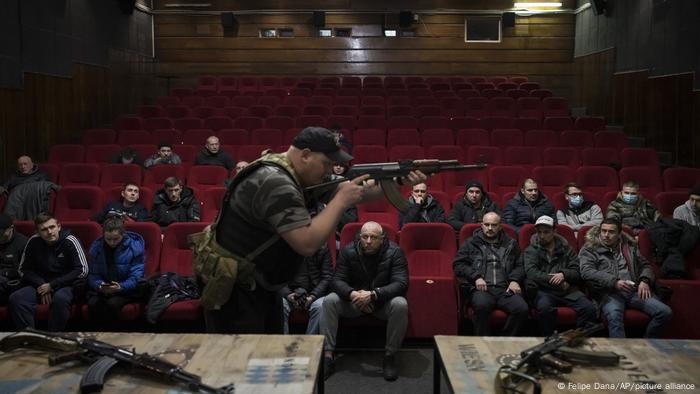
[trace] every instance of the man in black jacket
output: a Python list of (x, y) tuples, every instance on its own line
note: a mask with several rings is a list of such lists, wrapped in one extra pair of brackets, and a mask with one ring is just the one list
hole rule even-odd
[(439, 222), (442, 223), (446, 222), (444, 210), (440, 202), (433, 198), (427, 191), (427, 186), (424, 182), (413, 186), (411, 195), (408, 199), (408, 209), (404, 212), (400, 212), (400, 229), (406, 224), (414, 222), (423, 223)]
[(478, 223), (482, 221), (484, 215), (489, 212), (494, 212), (499, 213), (499, 208), (489, 197), (484, 191), (482, 184), (476, 180), (472, 180), (466, 183), (464, 196), (460, 201), (455, 203), (448, 217), (448, 222), (458, 233), (465, 224)]
[(13, 191), (11, 190), (19, 185), (30, 182), (49, 181), (49, 175), (44, 171), (39, 169), (29, 156), (24, 155), (17, 158), (17, 171), (4, 182), (0, 186), (0, 193)]
[(541, 216), (537, 220), (535, 225), (537, 233), (532, 236), (530, 244), (524, 251), (523, 260), (527, 278), (537, 287), (536, 305), (538, 318), (543, 337), (552, 335), (556, 327), (557, 311), (557, 306), (566, 306), (575, 310), (577, 315), (577, 326), (582, 327), (596, 319), (596, 308), (580, 289), (583, 285), (579, 270), (579, 262), (578, 257), (565, 238), (555, 233), (554, 220), (548, 216)]
[(494, 308), (498, 307), (509, 315), (503, 330), (506, 335), (511, 336), (517, 335), (528, 316), (529, 308), (522, 295), (520, 283), (524, 278), (524, 271), (517, 242), (505, 234), (501, 226), (501, 217), (492, 211), (483, 216), (481, 229), (477, 229), (472, 236), (462, 244), (453, 261), (453, 270), (463, 289), (470, 294), (471, 304), (475, 312), (474, 321), (474, 334), (478, 336), (485, 336), (490, 335), (490, 315)]
[(541, 193), (536, 182), (532, 179), (526, 179), (523, 183), (521, 189), (506, 205), (503, 211), (503, 222), (511, 226), (517, 231), (526, 224), (534, 224), (537, 218), (543, 215), (552, 217), (556, 217), (556, 210), (552, 204), (543, 193)]
[(203, 149), (198, 153), (195, 159), (195, 165), (212, 165), (225, 167), (229, 172), (235, 167), (235, 162), (228, 153), (221, 149), (219, 139), (215, 136), (209, 136), (207, 139)]
[(192, 189), (188, 187), (184, 187), (181, 180), (176, 177), (170, 177), (165, 179), (163, 189), (158, 190), (154, 199), (152, 212), (153, 220), (162, 227), (166, 227), (170, 224), (176, 222), (198, 222), (201, 220), (200, 211), (200, 203), (196, 198)]
[(405, 296), (408, 286), (408, 270), (405, 255), (397, 245), (387, 239), (381, 226), (375, 222), (367, 222), (362, 226), (358, 238), (343, 249), (339, 256), (331, 287), (333, 292), (324, 298), (321, 322), (321, 334), (325, 336), (325, 351), (324, 358), (325, 378), (329, 377), (334, 368), (333, 356), (340, 317), (356, 317), (365, 314), (371, 314), (381, 319), (388, 321), (383, 369), (384, 378), (389, 381), (397, 380), (398, 376), (394, 361), (395, 353), (399, 350), (407, 328), (408, 306)]
[(119, 201), (111, 201), (106, 204), (102, 211), (95, 215), (94, 220), (101, 224), (107, 219), (111, 217), (121, 217), (125, 222), (144, 221), (150, 221), (150, 215), (144, 205), (138, 202), (140, 195), (140, 189), (138, 185), (131, 183), (126, 183), (121, 192), (121, 197)]
[(38, 234), (31, 237), (28, 242), (19, 269), (24, 286), (10, 295), (9, 304), (10, 313), (16, 328), (20, 330), (29, 327), (34, 327), (34, 316), (37, 303), (49, 304), (48, 331), (63, 331), (68, 320), (73, 299), (74, 282), (80, 278), (85, 278), (88, 272), (87, 261), (79, 240), (67, 230), (62, 230), (59, 222), (49, 213), (42, 213), (36, 216), (34, 223)]
[(5, 214), (0, 214), (0, 303), (5, 304), (9, 295), (20, 286), (20, 278), (18, 268), (26, 245), (28, 240), (26, 236), (15, 231), (12, 218)]

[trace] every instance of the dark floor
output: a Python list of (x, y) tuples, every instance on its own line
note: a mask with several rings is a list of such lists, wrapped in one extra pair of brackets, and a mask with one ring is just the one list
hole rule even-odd
[[(355, 349), (341, 350), (337, 352), (335, 373), (325, 382), (325, 392), (330, 394), (343, 393), (353, 394), (396, 393), (433, 393), (433, 349), (427, 346), (415, 348), (404, 348), (397, 355), (396, 359), (399, 372), (399, 379), (393, 382), (386, 382), (382, 376), (382, 369), (383, 349)], [(440, 393), (449, 393), (444, 378), (442, 378)]]

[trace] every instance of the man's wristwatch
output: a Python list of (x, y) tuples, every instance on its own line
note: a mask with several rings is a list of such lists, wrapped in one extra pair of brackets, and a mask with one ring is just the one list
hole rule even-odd
[(372, 301), (376, 301), (378, 297), (376, 291), (377, 290), (373, 290), (372, 292), (371, 290), (371, 299)]

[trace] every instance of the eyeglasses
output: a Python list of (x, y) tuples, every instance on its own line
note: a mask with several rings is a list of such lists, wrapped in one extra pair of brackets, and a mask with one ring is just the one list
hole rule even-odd
[(372, 241), (381, 239), (382, 237), (381, 235), (377, 236), (379, 235), (364, 234), (362, 234), (361, 233), (360, 238), (367, 241)]

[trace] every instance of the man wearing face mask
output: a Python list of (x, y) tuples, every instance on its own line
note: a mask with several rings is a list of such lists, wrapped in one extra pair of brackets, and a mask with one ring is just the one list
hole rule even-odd
[(489, 197), (484, 191), (482, 184), (476, 180), (472, 180), (466, 183), (464, 197), (454, 205), (448, 216), (448, 222), (458, 233), (465, 224), (474, 223), (480, 223), (484, 215), (489, 212), (494, 212), (499, 213), (499, 208)]
[(408, 287), (408, 271), (406, 258), (399, 246), (388, 240), (381, 226), (375, 222), (368, 222), (363, 225), (357, 238), (340, 252), (331, 286), (333, 292), (326, 296), (323, 303), (320, 328), (321, 334), (325, 336), (324, 370), (326, 379), (330, 376), (334, 369), (333, 353), (335, 348), (339, 317), (356, 317), (365, 314), (371, 314), (383, 320), (387, 320), (386, 344), (383, 365), (383, 375), (385, 380), (392, 381), (399, 377), (395, 364), (395, 355), (402, 343), (408, 323), (408, 305), (405, 297)]
[(128, 303), (135, 301), (138, 297), (137, 282), (143, 277), (145, 262), (144, 250), (145, 246), (142, 236), (133, 232), (125, 231), (123, 220), (117, 216), (105, 220), (103, 227), (103, 236), (95, 240), (88, 251), (91, 258), (90, 271), (88, 278), (88, 304), (90, 320), (104, 322), (116, 322), (122, 307)]
[(427, 186), (424, 182), (413, 186), (411, 195), (408, 199), (408, 209), (404, 212), (400, 212), (400, 229), (407, 223), (418, 222), (416, 223), (446, 222), (445, 213), (443, 208), (439, 201), (435, 200), (429, 193), (428, 195)]
[(567, 226), (577, 232), (584, 226), (590, 227), (600, 224), (603, 219), (603, 214), (601, 208), (593, 202), (584, 200), (583, 192), (580, 186), (574, 182), (570, 182), (564, 186), (564, 194), (568, 204), (566, 208), (557, 211), (557, 220), (558, 224)]
[(539, 191), (537, 183), (532, 179), (529, 178), (524, 181), (520, 191), (506, 204), (503, 213), (503, 222), (511, 226), (517, 231), (525, 224), (534, 224), (537, 218), (544, 215), (555, 217), (556, 212), (554, 207), (544, 194)]
[(640, 194), (639, 189), (639, 184), (634, 181), (627, 181), (622, 185), (622, 189), (618, 194), (616, 199), (609, 204), (605, 218), (611, 218), (621, 222), (623, 228), (631, 230), (635, 236), (646, 226), (656, 221), (661, 215), (652, 202)]

